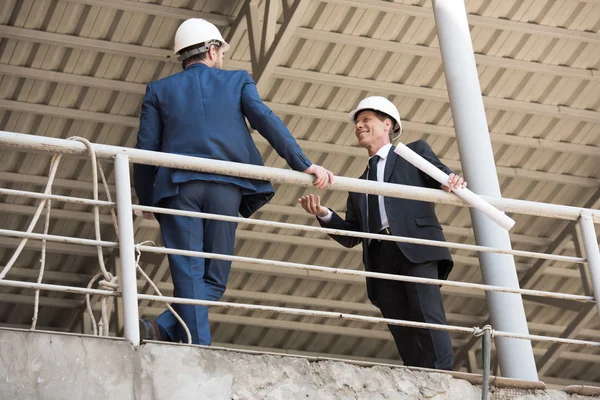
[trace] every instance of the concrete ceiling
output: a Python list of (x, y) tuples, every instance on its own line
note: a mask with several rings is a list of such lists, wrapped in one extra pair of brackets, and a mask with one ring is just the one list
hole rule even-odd
[[(131, 147), (135, 142), (140, 106), (146, 83), (181, 70), (170, 50), (176, 28), (187, 17), (203, 17), (218, 25), (231, 44), (225, 68), (250, 70), (266, 103), (283, 119), (312, 161), (329, 167), (336, 175), (358, 177), (364, 168), (366, 155), (357, 145), (345, 115), (364, 95), (386, 95), (399, 107), (405, 129), (403, 143), (425, 138), (450, 169), (461, 170), (430, 1), (422, 0), (363, 0), (241, 1), (159, 0), (152, 2), (129, 0), (7, 0), (0, 3), (0, 130), (56, 137), (82, 136), (97, 143)], [(471, 32), (502, 193), (504, 197), (593, 208), (600, 206), (600, 0), (466, 0)], [(371, 361), (398, 362), (397, 352), (386, 327), (363, 323), (214, 308), (212, 314), (215, 342), (224, 346), (337, 356)], [(366, 298), (363, 278), (327, 274), (306, 275), (289, 269), (235, 263), (224, 300), (379, 315)], [(360, 249), (348, 250), (319, 234), (240, 225), (235, 251), (239, 255), (362, 270)], [(594, 306), (528, 298), (524, 300), (531, 333), (600, 341), (600, 320)], [(534, 343), (540, 378), (551, 385), (600, 384), (600, 349)], [(573, 223), (515, 214), (516, 226), (511, 232), (513, 248), (567, 255), (580, 255), (580, 237)], [(561, 262), (517, 258), (521, 287), (577, 294), (591, 294), (585, 268)], [(98, 270), (94, 249), (50, 242), (45, 282), (84, 286)], [(39, 191), (47, 180), (49, 156), (3, 149), (0, 159), (1, 187)], [(73, 294), (41, 293), (40, 329), (79, 331), (89, 329), (82, 316), (83, 300)], [(444, 287), (443, 291), (449, 324), (480, 327), (489, 319), (485, 299), (481, 291)], [(89, 207), (53, 202), (52, 234), (93, 238), (92, 216)], [(306, 189), (278, 184), (275, 198), (255, 218), (303, 224), (315, 224), (295, 203)], [(91, 173), (88, 161), (70, 157), (61, 164), (54, 193), (91, 198)], [(2, 288), (0, 292), (0, 325), (29, 327), (32, 314), (33, 292)], [(0, 206), (0, 228), (24, 230), (35, 211), (36, 200), (2, 195)], [(448, 241), (473, 244), (470, 215), (463, 209), (445, 205), (436, 207)], [(478, 371), (480, 343), (464, 335), (452, 336), (461, 370)], [(32, 241), (7, 278), (35, 280), (39, 266), (40, 243)], [(453, 251), (456, 266), (449, 279), (481, 283), (476, 253)], [(143, 266), (167, 295), (172, 290), (165, 258), (146, 254)], [(160, 239), (156, 223), (136, 220), (136, 241)], [(266, 165), (284, 168), (285, 164), (258, 134), (254, 134)], [(329, 207), (344, 212), (345, 193), (317, 190)], [(0, 241), (0, 266), (6, 265), (19, 240), (5, 237)], [(142, 313), (152, 317), (162, 311), (160, 305), (141, 301)], [(108, 214), (102, 216), (104, 240), (115, 238)], [(116, 256), (106, 250), (107, 263), (114, 267)], [(112, 185), (112, 165), (104, 163)], [(140, 279), (140, 291), (151, 292)]]

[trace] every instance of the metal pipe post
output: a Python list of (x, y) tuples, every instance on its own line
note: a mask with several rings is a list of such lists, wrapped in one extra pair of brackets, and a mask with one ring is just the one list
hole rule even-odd
[(131, 191), (129, 167), (129, 157), (125, 154), (117, 154), (115, 157), (115, 170), (116, 198), (119, 228), (119, 246), (121, 263), (120, 284), (122, 296), (124, 323), (124, 336), (132, 345), (137, 346), (140, 344), (139, 321), (139, 312), (138, 308), (135, 252), (134, 239), (133, 216), (131, 196)]
[(482, 400), (488, 400), (490, 378), (491, 362), (491, 325), (487, 325), (483, 328), (482, 343), (482, 361), (483, 365), (482, 388)]
[(590, 214), (585, 212), (580, 215), (579, 223), (582, 235), (582, 240), (586, 257), (595, 299), (599, 314), (600, 316), (600, 252), (593, 221)]
[[(470, 34), (464, 0), (433, 0), (433, 9), (451, 107), (464, 174), (470, 188), (477, 194), (500, 198), (500, 190), (478, 76)], [(495, 342), (499, 361), (503, 376), (537, 382), (538, 378), (531, 341), (497, 337)], [(525, 334), (529, 333), (521, 295), (498, 293), (486, 293), (492, 325), (498, 330)], [(519, 283), (513, 256), (500, 254), (479, 253), (483, 282), (492, 285), (519, 288)], [(507, 249), (512, 248), (508, 232), (497, 225), (478, 210), (470, 210), (476, 240), (477, 244)]]

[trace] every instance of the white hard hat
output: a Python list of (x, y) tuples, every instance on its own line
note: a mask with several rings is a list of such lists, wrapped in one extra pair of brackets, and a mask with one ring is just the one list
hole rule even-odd
[(223, 52), (227, 51), (230, 47), (228, 43), (226, 43), (217, 27), (208, 21), (200, 18), (192, 18), (183, 22), (176, 31), (174, 42), (174, 51), (176, 55), (183, 49), (196, 45), (207, 43), (207, 47), (199, 49), (193, 49), (196, 51), (186, 51), (185, 54), (179, 54), (178, 60), (181, 61), (195, 54), (207, 51), (210, 47), (211, 41), (217, 41), (222, 43)]
[(381, 96), (371, 96), (364, 99), (358, 104), (357, 108), (353, 110), (349, 113), (349, 117), (352, 123), (355, 123), (356, 114), (363, 110), (375, 110), (383, 113), (389, 116), (395, 123), (392, 127), (393, 132), (390, 136), (392, 140), (397, 139), (400, 135), (402, 131), (401, 119), (398, 110), (394, 104), (386, 98)]

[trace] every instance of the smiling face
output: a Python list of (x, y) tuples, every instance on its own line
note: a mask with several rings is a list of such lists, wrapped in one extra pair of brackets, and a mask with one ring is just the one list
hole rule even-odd
[(389, 133), (392, 127), (392, 121), (388, 118), (381, 118), (375, 111), (369, 110), (364, 110), (357, 113), (355, 120), (355, 134), (358, 140), (360, 146), (366, 148), (371, 156), (375, 155), (379, 149), (390, 142)]

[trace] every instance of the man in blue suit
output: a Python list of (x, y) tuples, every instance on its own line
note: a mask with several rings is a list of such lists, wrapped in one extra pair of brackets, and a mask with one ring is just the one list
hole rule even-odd
[[(182, 72), (148, 84), (142, 106), (136, 148), (192, 156), (257, 165), (263, 165), (262, 158), (253, 141), (246, 125), (246, 117), (254, 129), (261, 133), (293, 169), (315, 175), (314, 185), (321, 188), (333, 181), (333, 173), (310, 162), (283, 123), (260, 99), (255, 83), (246, 71), (223, 71), (223, 54), (230, 48), (214, 25), (202, 19), (188, 19), (178, 28), (175, 38), (175, 52), (182, 63)], [(141, 204), (184, 210), (235, 216), (249, 217), (273, 197), (273, 189), (270, 182), (138, 164), (134, 166), (134, 186)], [(236, 223), (162, 214), (158, 218), (165, 247), (231, 255), (233, 251)], [(231, 261), (168, 255), (175, 297), (218, 301), (225, 291), (231, 265)], [(142, 339), (164, 340), (176, 342), (188, 342), (185, 330), (170, 311), (166, 311), (154, 321), (140, 320), (140, 332)], [(187, 305), (174, 305), (175, 309), (190, 329), (193, 344), (211, 345), (211, 338), (207, 307)], [(144, 218), (154, 218), (152, 214), (145, 213)]]
[[(300, 198), (299, 202), (307, 212), (316, 216), (322, 226), (335, 229), (375, 233), (441, 241), (445, 240), (432, 203), (389, 197), (349, 193), (345, 219), (321, 205), (319, 196), (309, 195)], [(397, 109), (388, 99), (378, 96), (372, 96), (363, 100), (349, 115), (355, 126), (355, 134), (361, 147), (367, 149), (369, 156), (368, 167), (360, 178), (377, 181), (432, 188), (440, 188), (440, 184), (397, 155), (391, 142), (401, 134), (401, 120)], [(453, 265), (450, 253), (447, 248), (386, 241), (361, 239), (354, 237), (330, 235), (344, 247), (353, 247), (362, 242), (363, 247), (363, 262), (367, 271), (437, 279), (446, 279)], [(367, 278), (367, 290), (369, 298), (381, 311), (385, 318), (440, 324), (447, 324), (439, 286), (398, 281)], [(450, 337), (448, 331), (409, 328), (396, 325), (388, 325), (405, 365), (449, 370), (453, 367), (454, 357)], [(466, 183), (441, 162), (425, 141), (421, 140), (406, 145), (450, 176), (448, 184), (441, 187), (449, 192), (451, 187), (466, 187)]]

